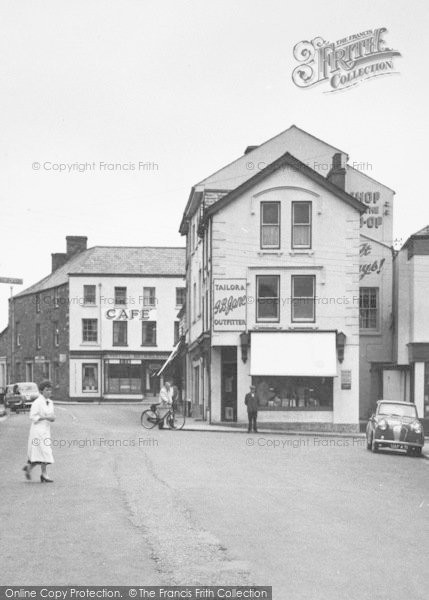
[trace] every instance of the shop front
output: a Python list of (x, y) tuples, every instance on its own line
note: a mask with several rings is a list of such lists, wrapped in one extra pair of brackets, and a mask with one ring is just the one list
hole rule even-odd
[(334, 397), (334, 379), (337, 375), (336, 331), (318, 332), (251, 332), (250, 368), (251, 382), (256, 387), (259, 409), (259, 422), (333, 423)]
[(104, 400), (133, 400), (138, 401), (148, 397), (158, 396), (162, 379), (158, 374), (168, 355), (168, 352), (151, 355), (147, 353), (133, 353), (129, 355), (118, 355), (106, 353), (95, 353), (71, 357), (70, 366), (70, 397), (74, 399), (99, 401)]

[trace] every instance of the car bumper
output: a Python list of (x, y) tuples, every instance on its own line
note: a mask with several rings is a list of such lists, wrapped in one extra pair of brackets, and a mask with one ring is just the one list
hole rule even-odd
[(424, 444), (424, 441), (411, 441), (393, 440), (377, 438), (373, 441), (380, 446), (387, 446), (398, 449), (415, 448), (423, 448)]

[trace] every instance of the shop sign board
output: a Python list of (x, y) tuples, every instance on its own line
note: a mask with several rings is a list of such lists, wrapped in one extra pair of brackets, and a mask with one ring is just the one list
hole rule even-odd
[(215, 279), (213, 283), (213, 307), (212, 322), (214, 331), (244, 331), (246, 327), (247, 284), (247, 279)]

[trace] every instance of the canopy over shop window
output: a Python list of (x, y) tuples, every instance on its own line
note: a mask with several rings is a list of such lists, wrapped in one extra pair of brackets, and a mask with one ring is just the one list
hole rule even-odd
[(332, 377), (337, 375), (336, 344), (336, 337), (335, 332), (251, 332), (251, 375), (258, 376), (285, 376)]

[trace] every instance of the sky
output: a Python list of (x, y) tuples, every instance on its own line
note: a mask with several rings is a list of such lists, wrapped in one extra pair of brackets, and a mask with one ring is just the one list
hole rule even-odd
[[(89, 245), (184, 246), (178, 229), (191, 186), (242, 154), (246, 146), (260, 144), (294, 124), (349, 154), (351, 161), (370, 163), (372, 177), (395, 190), (394, 236), (405, 241), (409, 235), (429, 224), (429, 205), (424, 181), (426, 170), (428, 79), (423, 58), (429, 26), (429, 13), (424, 0), (362, 1), (358, 3), (332, 0), (293, 3), (282, 0), (151, 1), (143, 0), (0, 0), (0, 246), (0, 276), (24, 278), (24, 285), (12, 287), (16, 294), (51, 272), (51, 253), (64, 252), (66, 235), (87, 235)], [(297, 63), (292, 53), (296, 43), (320, 37), (329, 42), (378, 27), (386, 27), (385, 43), (402, 54), (394, 60), (396, 74), (367, 80), (347, 90), (329, 94), (324, 83), (305, 89), (295, 86), (291, 76)], [(0, 332), (7, 324), (9, 285), (0, 284)], [(110, 163), (123, 165), (112, 169)]]

